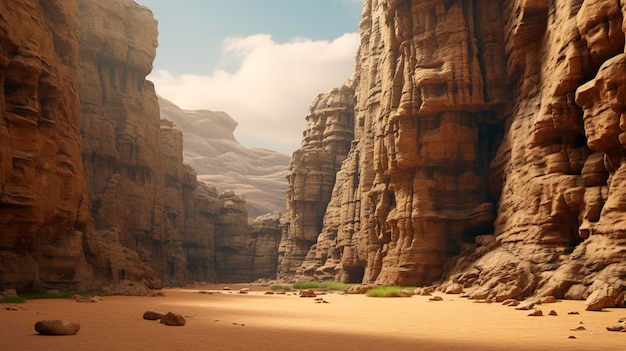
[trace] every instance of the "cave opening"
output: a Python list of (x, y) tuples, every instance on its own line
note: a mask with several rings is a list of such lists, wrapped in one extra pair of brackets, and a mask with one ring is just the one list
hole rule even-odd
[(362, 283), (362, 282), (364, 275), (365, 268), (362, 266), (344, 266), (343, 268), (345, 273), (344, 277), (345, 283), (355, 284)]

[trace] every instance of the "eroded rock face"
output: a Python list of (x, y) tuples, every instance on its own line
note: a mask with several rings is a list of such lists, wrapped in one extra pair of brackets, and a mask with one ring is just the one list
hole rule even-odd
[(619, 291), (626, 290), (626, 234), (624, 150), (626, 124), (624, 116), (624, 48), (626, 4), (592, 0), (541, 2), (507, 0), (486, 2), (421, 0), (408, 1), (372, 0), (365, 3), (354, 86), (357, 100), (355, 111), (355, 142), (337, 177), (321, 232), (296, 278), (334, 279), (343, 281), (403, 285), (428, 285), (447, 278), (443, 288), (459, 282), (471, 296), (501, 300), (535, 294), (581, 299), (610, 285)]
[(278, 212), (273, 212), (268, 214), (257, 217), (248, 227), (248, 232), (250, 239), (253, 243), (253, 255), (251, 275), (249, 281), (254, 281), (260, 279), (275, 279), (278, 263), (278, 250), (284, 226), (284, 217), (282, 213)]
[(227, 191), (220, 194), (218, 198), (220, 205), (220, 215), (215, 224), (215, 262), (218, 282), (243, 282), (248, 281), (248, 277), (252, 263), (251, 244), (248, 239), (247, 226), (247, 208), (245, 200), (242, 196), (232, 191)]
[(83, 169), (80, 154), (80, 120), (77, 71), (78, 67), (79, 13), (75, 3), (71, 1), (42, 2), (28, 0), (24, 1), (0, 1), (0, 74), (0, 287), (15, 288), (19, 291), (27, 289), (58, 288), (80, 289), (91, 278), (82, 249), (89, 216), (83, 177)]
[(287, 175), (289, 186), (287, 192), (286, 228), (279, 249), (279, 257), (278, 278), (291, 277), (304, 260), (307, 253), (316, 240), (322, 226), (322, 219), (329, 201), (336, 174), (349, 149), (353, 137), (354, 121), (353, 113), (354, 107), (354, 90), (347, 85), (320, 95), (312, 102), (307, 119), (308, 124), (303, 137), (302, 147), (294, 152)]

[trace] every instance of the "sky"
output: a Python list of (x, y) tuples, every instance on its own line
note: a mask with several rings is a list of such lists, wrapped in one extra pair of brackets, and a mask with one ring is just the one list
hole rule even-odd
[(307, 125), (305, 119), (310, 104), (317, 95), (341, 86), (352, 74), (355, 63), (355, 56), (359, 41), (358, 28), (364, 0), (134, 0), (153, 11), (159, 27), (159, 45), (153, 71), (147, 78), (154, 82), (157, 94), (188, 110), (203, 109), (226, 112), (239, 124), (234, 135), (243, 146), (254, 148), (264, 148), (290, 154), (300, 147), (302, 133)]

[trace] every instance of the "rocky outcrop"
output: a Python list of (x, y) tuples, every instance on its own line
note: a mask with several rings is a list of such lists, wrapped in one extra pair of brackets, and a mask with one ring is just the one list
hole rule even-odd
[(284, 192), (287, 187), (286, 172), (289, 162), (289, 156), (284, 154), (264, 149), (250, 149), (243, 146), (235, 139), (234, 133), (237, 123), (227, 113), (204, 110), (183, 110), (169, 101), (159, 97), (159, 104), (162, 118), (170, 120), (184, 133), (184, 141), (183, 148), (184, 162), (195, 168), (199, 179), (207, 183), (214, 184), (219, 192), (233, 190), (246, 198), (250, 222), (256, 217), (275, 211), (285, 212), (285, 203)]
[(309, 253), (296, 279), (335, 279), (345, 281), (405, 285), (428, 285), (444, 279), (443, 287), (458, 283), (475, 298), (520, 298), (534, 294), (581, 299), (607, 286), (626, 291), (626, 255), (623, 249), (626, 239), (624, 165), (623, 80), (626, 7), (616, 2), (586, 0), (543, 2), (507, 0), (485, 2), (420, 0), (406, 1), (368, 0), (365, 5), (354, 85), (357, 101), (355, 111), (355, 142), (338, 176), (317, 242)]
[(257, 217), (248, 228), (248, 232), (252, 245), (252, 260), (250, 276), (248, 281), (255, 281), (259, 279), (275, 279), (278, 265), (278, 249), (282, 235), (284, 225), (282, 212), (273, 212), (271, 213)]
[(0, 74), (0, 288), (14, 288), (20, 291), (45, 287), (79, 289), (91, 277), (82, 248), (89, 220), (88, 203), (84, 188), (83, 168), (80, 153), (80, 120), (77, 72), (78, 68), (79, 12), (74, 2), (43, 2), (27, 0), (18, 2), (0, 0)]
[(287, 192), (286, 228), (280, 244), (278, 278), (286, 278), (292, 276), (304, 260), (309, 250), (315, 243), (322, 226), (322, 219), (327, 207), (335, 180), (335, 175), (348, 152), (353, 135), (354, 125), (354, 90), (346, 85), (327, 93), (318, 95), (311, 105), (307, 117), (307, 127), (304, 133), (302, 147), (294, 152), (287, 175), (289, 186)]
[(233, 191), (227, 191), (219, 194), (220, 208), (220, 214), (215, 223), (215, 267), (217, 274), (217, 281), (224, 282), (247, 282), (259, 279), (274, 279), (277, 266), (277, 251), (282, 232), (281, 213), (276, 212), (257, 217), (249, 227), (247, 223), (246, 199)]

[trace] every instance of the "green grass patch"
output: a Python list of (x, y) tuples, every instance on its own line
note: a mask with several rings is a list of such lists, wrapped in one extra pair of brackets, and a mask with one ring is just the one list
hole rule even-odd
[(83, 297), (87, 298), (91, 297), (91, 294), (87, 292), (73, 292), (64, 291), (60, 292), (44, 292), (32, 293), (22, 294), (18, 295), (21, 296), (28, 300), (39, 299), (58, 299), (69, 298), (75, 295), (79, 295)]
[(0, 299), (0, 303), (4, 303), (8, 304), (15, 303), (25, 303), (27, 299), (21, 296), (5, 296), (7, 297), (3, 297)]
[(330, 290), (343, 290), (351, 286), (352, 284), (343, 283), (331, 281), (325, 281), (323, 282), (298, 282), (292, 285), (294, 289), (309, 289)]
[(407, 290), (412, 291), (416, 288), (412, 287), (388, 286), (382, 286), (380, 287), (376, 287), (371, 289), (366, 292), (366, 296), (371, 297), (410, 297), (412, 294), (407, 294), (402, 291)]
[(0, 299), (0, 303), (24, 303), (28, 300), (41, 299), (64, 299), (69, 298), (75, 295), (79, 295), (83, 297), (87, 298), (91, 297), (91, 294), (87, 292), (39, 292), (35, 293), (30, 293), (20, 294), (17, 296), (8, 297), (4, 297)]
[(290, 291), (291, 289), (291, 287), (290, 286), (280, 285), (273, 285), (269, 288), (273, 291)]

